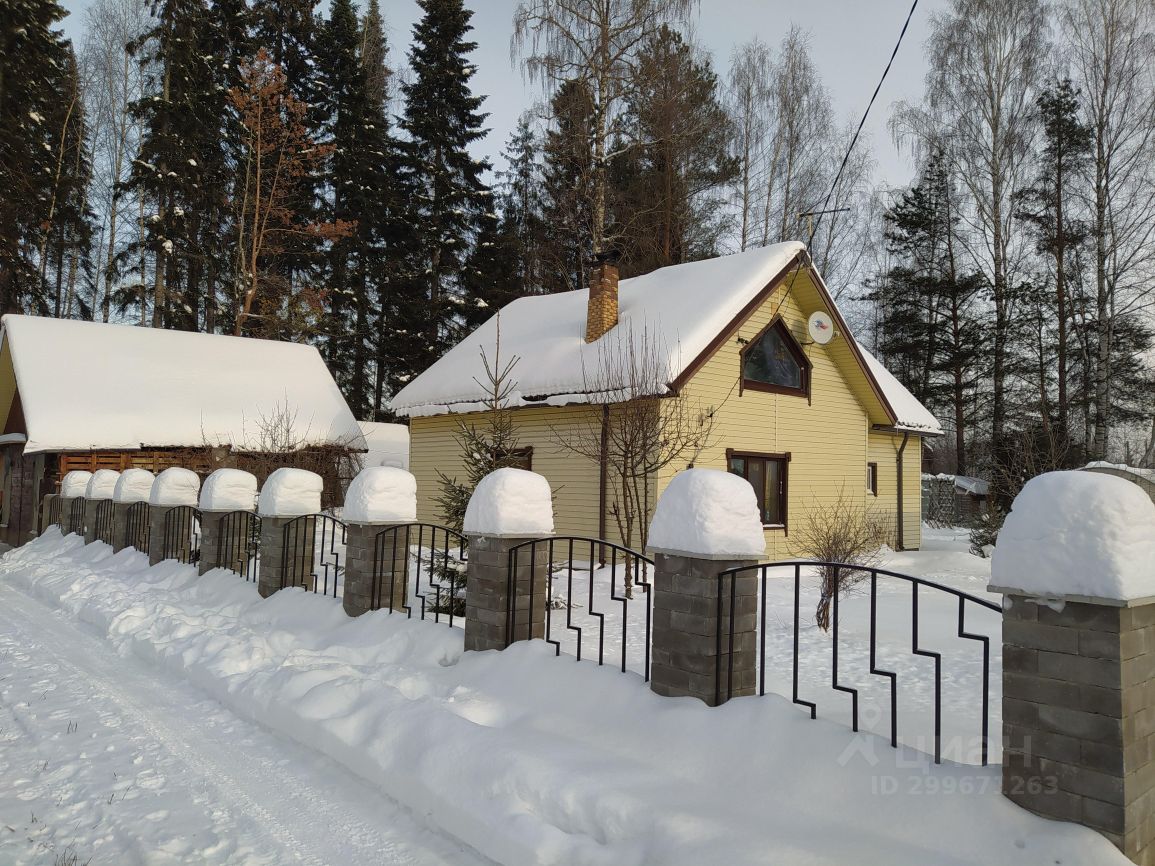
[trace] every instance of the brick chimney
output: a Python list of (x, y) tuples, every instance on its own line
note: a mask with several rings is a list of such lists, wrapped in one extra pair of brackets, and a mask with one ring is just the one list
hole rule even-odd
[(619, 273), (616, 253), (607, 252), (600, 254), (590, 276), (585, 342), (589, 343), (594, 342), (618, 324), (619, 304), (618, 293)]

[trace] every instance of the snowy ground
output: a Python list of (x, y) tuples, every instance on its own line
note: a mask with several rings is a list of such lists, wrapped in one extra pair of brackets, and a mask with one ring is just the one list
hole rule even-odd
[[(379, 611), (350, 621), (335, 600), (292, 589), (261, 601), (253, 585), (221, 570), (197, 578), (194, 568), (167, 563), (149, 569), (142, 555), (51, 534), (0, 559), (0, 864), (46, 862), (69, 847), (93, 863), (477, 863), (482, 855), (505, 864), (887, 864), (1125, 864), (1111, 845), (1090, 830), (1035, 818), (1000, 797), (998, 767), (934, 766), (925, 755), (805, 714), (780, 697), (739, 699), (713, 710), (692, 699), (659, 699), (634, 674), (556, 659), (544, 643), (521, 644), (501, 653), (462, 653), (461, 630)], [(936, 551), (942, 578), (953, 570), (956, 550)], [(959, 572), (954, 579), (978, 584), (982, 577)]]

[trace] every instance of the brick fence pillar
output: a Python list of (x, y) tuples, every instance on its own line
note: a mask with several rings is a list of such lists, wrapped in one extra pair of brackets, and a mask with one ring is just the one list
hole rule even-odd
[[(408, 581), (409, 563), (408, 536), (403, 523), (357, 523), (349, 522), (346, 531), (346, 551), (343, 596), (343, 606), (348, 616), (356, 616), (377, 608), (402, 611), (408, 603)], [(395, 527), (403, 527), (396, 531), (385, 532)]]
[(1018, 494), (1001, 529), (993, 557), (990, 591), (1003, 594), (1003, 794), (1015, 803), (1047, 818), (1075, 822), (1099, 831), (1136, 864), (1155, 864), (1155, 573), (1150, 552), (1155, 545), (1155, 505), (1140, 487), (1120, 478), (1081, 471), (1044, 473), (1031, 479)]
[(48, 494), (43, 497), (39, 519), (39, 528), (40, 534), (44, 534), (50, 525), (53, 525), (52, 514), (54, 504), (60, 500), (59, 494)]
[(302, 586), (311, 587), (310, 580), (313, 563), (316, 520), (315, 515), (307, 515), (295, 529), (286, 533), (284, 528), (293, 521), (301, 519), (300, 516), (284, 516), (262, 515), (258, 590), (262, 597), (268, 597), (281, 588), (292, 586)]
[[(61, 532), (67, 535), (73, 533), (83, 535), (84, 527), (84, 502), (83, 497), (71, 497), (61, 496)], [(79, 501), (80, 507), (74, 504)]]
[[(185, 521), (178, 517), (172, 518), (177, 522), (169, 527), (168, 539), (166, 539), (166, 521), (170, 512), (187, 506), (159, 505), (149, 505), (150, 528), (149, 533), (149, 565), (155, 565), (167, 558), (189, 561), (194, 535), (193, 519), (191, 516)], [(164, 550), (167, 542), (168, 551)]]
[(547, 543), (519, 549), (515, 565), (511, 568), (510, 549), (539, 536), (519, 536), (509, 537), (469, 534), (469, 553), (467, 566), (465, 650), (505, 649), (512, 642), (544, 637), (545, 614), (548, 591), (547, 586), (550, 565)]
[[(671, 697), (693, 696), (714, 707), (734, 697), (754, 694), (758, 668), (757, 619), (758, 564), (766, 548), (758, 502), (750, 484), (739, 476), (713, 469), (688, 469), (674, 475), (657, 504), (649, 536), (649, 549), (654, 557), (652, 644), (650, 681), (653, 692)], [(727, 569), (745, 569), (733, 575), (721, 575)]]
[(721, 578), (721, 571), (758, 565), (755, 559), (715, 559), (655, 551), (655, 573), (652, 586), (653, 602), (651, 689), (662, 696), (693, 696), (714, 707), (733, 697), (755, 694), (758, 646), (756, 636), (758, 573), (756, 568)]
[(114, 502), (113, 507), (112, 533), (113, 537), (112, 545), (115, 553), (128, 547), (132, 547), (140, 552), (148, 553), (147, 546), (145, 542), (147, 527), (143, 521), (137, 529), (136, 536), (132, 538), (129, 537), (129, 509), (136, 503), (130, 502)]
[(1003, 794), (1021, 806), (1048, 818), (1077, 822), (1100, 831), (1136, 863), (1155, 863), (1155, 601), (1141, 604), (1088, 600), (1041, 603), (1008, 591), (1004, 605), (1003, 640)]
[(96, 533), (97, 525), (97, 510), (101, 500), (93, 499), (86, 499), (85, 503), (84, 530), (84, 538), (85, 544), (89, 544), (97, 540)]

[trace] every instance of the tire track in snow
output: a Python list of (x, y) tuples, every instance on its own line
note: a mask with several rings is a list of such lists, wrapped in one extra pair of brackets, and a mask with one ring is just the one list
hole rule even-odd
[(138, 659), (118, 657), (108, 643), (10, 586), (0, 585), (8, 634), (24, 656), (46, 673), (55, 665), (59, 671), (51, 676), (58, 689), (67, 687), (69, 677), (78, 676), (84, 681), (79, 689), (114, 707), (128, 738), (153, 741), (177, 762), (180, 778), (172, 780), (185, 787), (204, 786), (209, 803), (256, 829), (290, 862), (320, 866), (378, 863), (399, 864), (481, 864), (487, 861), (463, 845), (427, 827), (405, 809), (327, 759), (236, 716), (188, 683), (162, 675)]

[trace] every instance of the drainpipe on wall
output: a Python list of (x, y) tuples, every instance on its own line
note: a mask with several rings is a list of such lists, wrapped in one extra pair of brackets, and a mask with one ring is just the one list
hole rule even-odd
[(897, 507), (897, 545), (896, 549), (900, 551), (905, 550), (904, 535), (904, 480), (903, 475), (904, 469), (903, 460), (904, 452), (909, 440), (909, 432), (904, 432), (901, 444), (897, 451), (896, 465), (897, 483), (896, 503)]
[[(608, 450), (609, 428), (609, 404), (603, 404), (602, 410), (600, 460), (599, 473), (599, 538), (603, 539), (607, 538), (607, 519), (606, 515), (608, 492)], [(606, 552), (603, 545), (599, 550), (600, 565), (604, 566), (606, 561)]]

